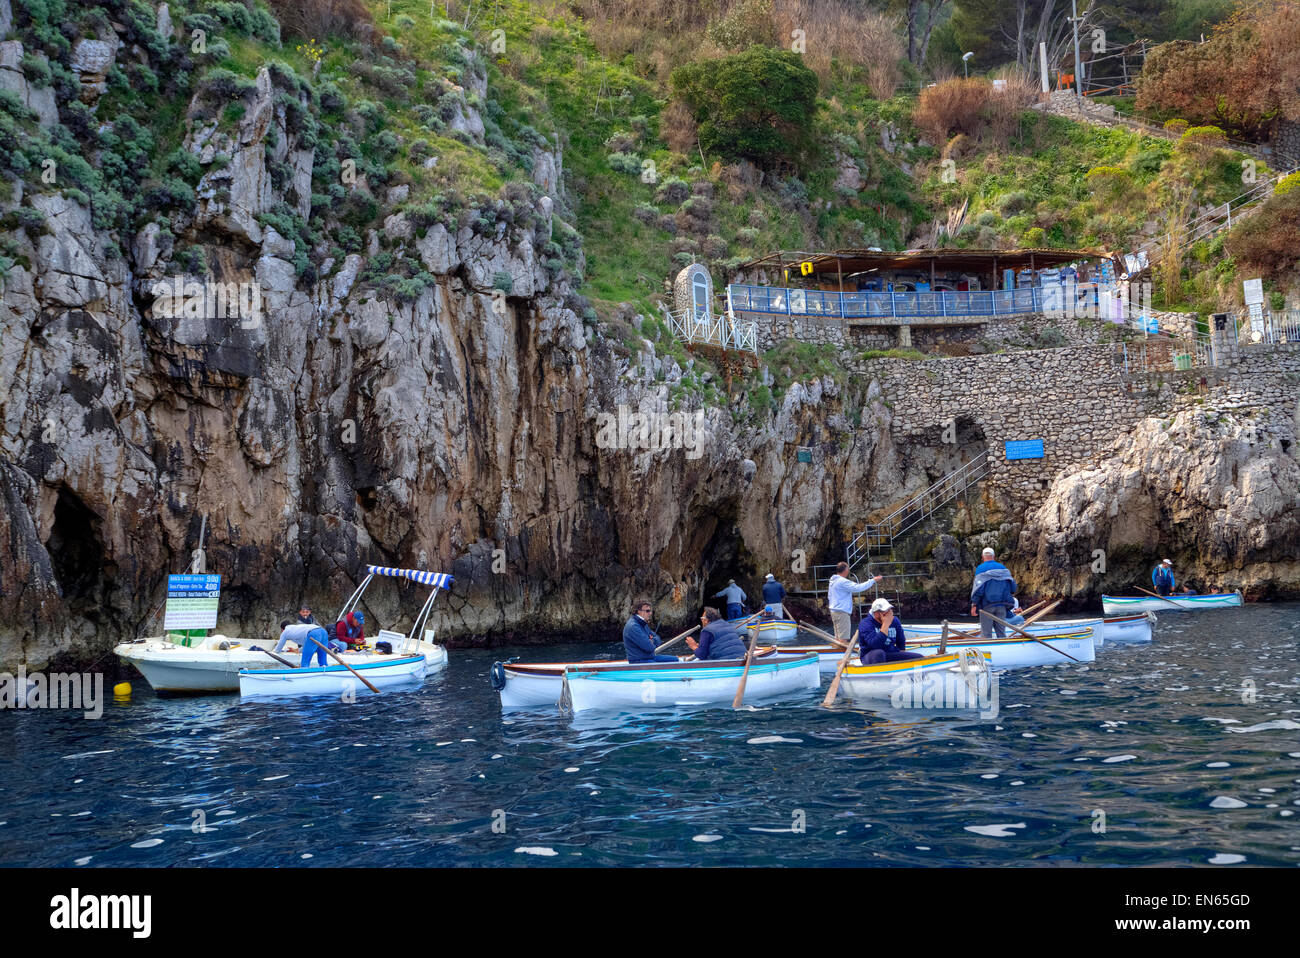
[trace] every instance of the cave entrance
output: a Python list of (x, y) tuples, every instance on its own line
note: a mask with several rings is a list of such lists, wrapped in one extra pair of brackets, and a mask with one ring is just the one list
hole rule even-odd
[[(708, 518), (712, 523), (712, 532), (700, 552), (700, 574), (703, 584), (700, 600), (703, 605), (716, 607), (726, 616), (726, 599), (715, 597), (715, 593), (724, 589), (732, 578), (746, 594), (746, 606), (751, 612), (759, 602), (761, 584), (756, 570), (754, 557), (746, 547), (739, 529), (739, 500), (731, 499), (710, 510)], [(692, 610), (692, 615), (698, 618), (698, 610)]]
[(45, 545), (67, 611), (93, 619), (99, 618), (104, 577), (104, 552), (98, 530), (101, 520), (77, 495), (65, 486), (61, 486), (55, 506), (53, 527)]

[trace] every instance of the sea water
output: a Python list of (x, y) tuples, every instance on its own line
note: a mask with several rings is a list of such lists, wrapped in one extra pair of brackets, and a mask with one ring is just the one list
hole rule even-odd
[(138, 678), (130, 700), (110, 700), (97, 721), (68, 710), (0, 711), (0, 864), (86, 867), (194, 865), (890, 865), (1297, 865), (1300, 859), (1300, 603), (1160, 615), (1153, 644), (1104, 646), (1095, 662), (1000, 672), (998, 715), (983, 720), (971, 712), (818, 707), (824, 691), (750, 709), (664, 709), (637, 715), (502, 710), (488, 677), (494, 659), (561, 660), (619, 654), (620, 643), (525, 649), (451, 650), (448, 668), (411, 690), (321, 699), (243, 701), (236, 695), (160, 699)]

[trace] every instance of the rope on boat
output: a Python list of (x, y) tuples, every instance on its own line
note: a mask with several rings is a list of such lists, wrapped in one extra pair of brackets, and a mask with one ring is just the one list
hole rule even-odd
[(566, 671), (562, 676), (562, 688), (559, 703), (559, 710), (563, 713), (571, 713), (573, 710), (570, 688)]
[(977, 648), (966, 647), (960, 651), (958, 660), (961, 676), (974, 697), (978, 698), (980, 694), (979, 689), (980, 676), (984, 675), (987, 688), (991, 681), (988, 677), (989, 669), (988, 661)]

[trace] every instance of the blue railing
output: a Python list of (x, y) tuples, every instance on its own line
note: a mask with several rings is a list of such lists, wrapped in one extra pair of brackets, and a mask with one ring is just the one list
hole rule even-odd
[(727, 287), (730, 306), (735, 311), (846, 319), (992, 316), (1039, 312), (1064, 308), (1067, 302), (1077, 303), (1080, 296), (1095, 298), (1097, 287), (1090, 285), (1064, 285), (992, 291), (891, 292), (837, 292), (734, 284)]

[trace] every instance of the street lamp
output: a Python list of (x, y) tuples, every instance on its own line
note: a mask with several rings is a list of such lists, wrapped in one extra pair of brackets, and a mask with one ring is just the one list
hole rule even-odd
[(968, 79), (968, 61), (974, 56), (974, 52), (966, 52), (962, 57), (964, 76)]

